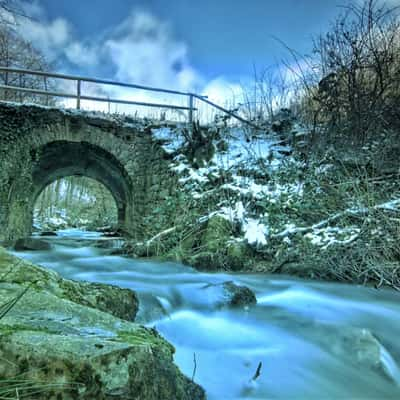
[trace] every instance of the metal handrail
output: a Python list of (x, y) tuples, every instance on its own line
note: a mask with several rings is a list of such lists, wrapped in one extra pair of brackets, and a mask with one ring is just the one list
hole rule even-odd
[[(6, 84), (0, 85), (0, 89), (50, 96), (77, 99), (76, 108), (80, 110), (81, 100), (87, 100), (112, 103), (153, 107), (188, 111), (188, 120), (189, 124), (193, 124), (194, 112), (198, 110), (194, 106), (194, 99), (197, 99), (221, 111), (243, 123), (247, 124), (256, 129), (260, 129), (258, 126), (234, 113), (210, 101), (204, 96), (192, 93), (127, 83), (123, 82), (65, 74), (31, 70), (27, 69), (0, 66), (0, 72), (20, 74), (21, 75), (30, 75), (41, 76), (45, 78), (51, 78), (77, 81), (76, 94), (28, 88)], [(134, 101), (82, 95), (81, 90), (82, 87), (81, 82), (87, 82), (106, 85), (124, 87), (156, 92), (166, 93), (188, 97), (188, 106), (181, 106), (170, 104), (164, 104)]]
[[(80, 95), (79, 98), (81, 100), (89, 100), (101, 102), (107, 102), (121, 104), (134, 105), (154, 107), (161, 108), (166, 108), (182, 110), (190, 110), (189, 107), (156, 103), (152, 103), (133, 101), (116, 99), (99, 97), (91, 96)], [(0, 83), (0, 89), (9, 90), (13, 90), (19, 92), (23, 92), (35, 94), (51, 96), (56, 97), (73, 98), (77, 98), (77, 96), (72, 94), (57, 92), (42, 90), (38, 89), (22, 88), (17, 86), (1, 85)], [(80, 106), (76, 108), (80, 109)], [(193, 110), (197, 110), (195, 107)]]
[(141, 85), (133, 84), (110, 80), (73, 75), (40, 71), (25, 69), (6, 67), (0, 67), (0, 71), (6, 72), (17, 73), (21, 74), (34, 75), (46, 77), (88, 82), (108, 85), (140, 89), (148, 91), (152, 91), (161, 92), (180, 95), (187, 96), (191, 96), (191, 93), (172, 90)]
[(195, 94), (192, 95), (192, 96), (206, 103), (223, 112), (238, 120), (243, 123), (245, 123), (252, 127), (256, 129), (261, 129), (260, 127), (245, 119), (241, 117), (235, 113), (220, 106), (212, 102), (205, 97), (203, 96), (199, 96)]

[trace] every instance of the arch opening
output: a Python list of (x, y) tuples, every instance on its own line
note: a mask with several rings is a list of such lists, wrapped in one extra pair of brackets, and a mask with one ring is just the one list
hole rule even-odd
[[(32, 156), (34, 160), (32, 175), (33, 181), (33, 192), (31, 196), (32, 223), (44, 222), (47, 217), (60, 220), (64, 218), (72, 224), (79, 225), (87, 218), (82, 218), (81, 222), (68, 211), (71, 205), (65, 209), (61, 205), (67, 205), (65, 197), (68, 192), (68, 187), (76, 187), (70, 193), (73, 198), (76, 194), (78, 199), (72, 199), (72, 204), (83, 212), (85, 205), (78, 207), (79, 193), (86, 191), (88, 203), (94, 205), (97, 212), (103, 206), (109, 209), (110, 214), (102, 217), (98, 216), (96, 223), (92, 214), (90, 226), (97, 225), (101, 222), (116, 220), (116, 227), (124, 230), (127, 219), (128, 208), (131, 203), (131, 187), (130, 180), (124, 168), (112, 154), (99, 147), (86, 142), (54, 141), (33, 151)], [(57, 204), (52, 204), (47, 197), (59, 198)], [(104, 200), (100, 200), (99, 193)], [(59, 216), (52, 214), (52, 210)], [(102, 212), (107, 212), (104, 208)]]
[(53, 231), (61, 229), (76, 228), (91, 230), (96, 230), (107, 227), (112, 228), (118, 226), (118, 210), (116, 200), (108, 189), (101, 183), (91, 178), (76, 176), (72, 176), (55, 180), (44, 188), (39, 194), (35, 201), (33, 213), (33, 225), (35, 229), (43, 231)]

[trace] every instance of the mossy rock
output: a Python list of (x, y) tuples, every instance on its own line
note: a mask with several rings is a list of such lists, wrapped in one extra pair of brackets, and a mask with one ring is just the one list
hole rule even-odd
[[(22, 377), (19, 392), (21, 397), (27, 396), (31, 399), (142, 399), (204, 399), (204, 391), (183, 375), (173, 363), (174, 348), (153, 330), (120, 320), (108, 314), (61, 299), (49, 293), (33, 289), (28, 291), (7, 316), (0, 321), (0, 354), (5, 363), (0, 363), (0, 391), (7, 387), (7, 382), (17, 377)], [(22, 286), (14, 284), (0, 284), (0, 300), (3, 303), (21, 292)], [(39, 392), (34, 393), (24, 382)]]
[(228, 266), (226, 262), (227, 260), (225, 254), (221, 254), (213, 252), (204, 251), (200, 252), (196, 252), (195, 254), (186, 256), (182, 261), (187, 264), (192, 266), (199, 270), (206, 271), (229, 270)]
[(251, 250), (247, 244), (243, 242), (237, 242), (232, 240), (232, 223), (220, 216), (213, 216), (208, 222), (201, 239), (200, 252), (190, 248), (187, 252), (183, 252), (183, 261), (198, 269), (205, 270), (231, 270), (236, 271), (244, 269), (248, 264), (248, 260), (251, 254)]
[[(47, 400), (53, 399), (70, 400), (114, 399), (121, 400), (129, 399), (152, 400), (160, 399), (195, 400), (206, 399), (203, 389), (185, 377), (173, 363), (174, 348), (154, 330), (118, 318), (94, 308), (84, 306), (56, 295), (57, 290), (51, 291), (39, 284), (31, 286), (15, 305), (0, 321), (0, 395), (5, 395), (7, 390), (18, 380), (19, 397), (23, 398)], [(43, 270), (30, 264), (27, 273), (32, 280), (18, 282), (4, 281), (0, 282), (0, 305), (9, 302), (23, 292), (29, 282), (35, 281), (35, 271), (39, 282), (43, 280)], [(9, 258), (2, 251), (0, 259), (2, 266)], [(0, 272), (3, 279), (7, 277)]]
[(215, 308), (219, 309), (228, 307), (235, 308), (243, 308), (254, 305), (257, 303), (256, 297), (252, 290), (247, 287), (248, 286), (238, 285), (231, 281), (221, 283), (213, 284), (208, 284), (203, 287), (204, 293), (212, 303), (214, 303)]
[(242, 270), (248, 264), (248, 260), (251, 256), (250, 252), (251, 250), (246, 242), (240, 242), (232, 241), (227, 244), (226, 250), (228, 262), (231, 270), (236, 271)]
[(202, 237), (202, 243), (203, 247), (208, 251), (212, 252), (216, 252), (221, 251), (221, 249), (225, 248), (226, 244), (230, 239), (232, 232), (232, 226), (231, 222), (220, 216), (216, 215), (208, 220), (206, 228)]
[(56, 272), (32, 264), (7, 253), (4, 249), (0, 248), (0, 273), (3, 282), (21, 284), (34, 283), (35, 288), (47, 291), (57, 296), (74, 302), (80, 304), (107, 312), (117, 317), (131, 321), (135, 318), (138, 308), (138, 300), (136, 294), (132, 290), (120, 288), (116, 286), (98, 283), (80, 282), (64, 279), (59, 276)]
[(22, 239), (18, 239), (13, 246), (15, 251), (46, 251), (51, 249), (51, 246), (47, 241), (33, 238), (24, 238)]

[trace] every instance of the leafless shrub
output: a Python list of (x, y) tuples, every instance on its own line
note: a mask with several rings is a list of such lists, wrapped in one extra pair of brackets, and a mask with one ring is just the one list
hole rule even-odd
[(385, 6), (378, 6), (377, 0), (368, 0), (362, 5), (352, 4), (344, 8), (344, 12), (334, 23), (329, 32), (316, 38), (314, 42), (314, 67), (318, 70), (319, 82), (308, 82), (308, 96), (305, 100), (306, 104), (305, 111), (309, 113), (318, 126), (322, 126), (325, 132), (336, 139), (340, 136), (356, 144), (365, 143), (371, 136), (384, 130), (400, 128), (400, 119), (398, 115), (398, 106), (400, 98), (400, 25), (396, 11)]
[[(22, 38), (14, 28), (8, 25), (0, 24), (0, 65), (4, 67), (10, 67), (42, 71), (50, 70), (51, 68), (44, 55), (30, 43)], [(15, 86), (33, 89), (50, 90), (54, 87), (54, 82), (45, 77), (43, 77), (5, 72), (0, 72), (0, 84), (8, 86)], [(0, 98), (7, 101), (28, 102), (43, 103), (41, 104), (51, 105), (55, 102), (54, 98), (5, 89), (0, 89)]]
[(248, 120), (255, 121), (262, 126), (271, 124), (282, 109), (291, 109), (293, 112), (296, 108), (298, 86), (297, 78), (285, 64), (270, 66), (258, 72), (254, 67), (254, 77), (253, 84), (248, 87), (243, 87), (243, 101), (240, 106), (241, 112), (245, 115)]

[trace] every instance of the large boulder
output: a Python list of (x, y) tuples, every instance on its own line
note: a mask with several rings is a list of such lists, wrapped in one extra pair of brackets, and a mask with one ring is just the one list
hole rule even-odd
[(43, 240), (39, 239), (31, 238), (23, 238), (17, 240), (14, 245), (14, 250), (19, 251), (46, 251), (51, 249), (51, 245), (47, 242)]
[[(29, 282), (13, 282), (0, 280), (0, 305), (6, 304), (24, 293), (20, 299), (0, 321), (0, 394), (10, 396), (15, 396), (17, 386), (19, 398), (48, 400), (52, 399), (69, 400), (109, 399), (124, 400), (132, 399), (151, 400), (161, 399), (192, 400), (206, 399), (203, 389), (184, 376), (173, 363), (174, 348), (153, 329), (148, 329), (134, 323), (122, 320), (100, 310), (82, 305), (61, 297), (61, 293), (49, 290), (39, 285), (31, 284), (26, 292)], [(43, 280), (40, 267), (35, 270), (28, 263), (29, 275), (32, 279), (34, 271), (38, 272), (38, 282)], [(4, 266), (9, 259), (3, 254), (0, 260), (0, 276), (4, 277)]]
[(131, 321), (135, 318), (138, 308), (138, 300), (135, 292), (115, 286), (98, 283), (80, 282), (64, 279), (59, 276), (56, 272), (32, 264), (17, 258), (11, 255), (4, 250), (0, 248), (0, 276), (4, 275), (2, 279), (3, 282), (21, 284), (34, 283), (35, 288), (47, 291), (54, 294), (59, 297), (72, 301), (79, 304), (107, 312), (119, 318)]
[(214, 305), (215, 308), (224, 308), (228, 307), (237, 308), (243, 308), (257, 304), (256, 296), (247, 286), (238, 285), (231, 281), (221, 283), (215, 284), (208, 284), (203, 287), (204, 294), (207, 296), (209, 303)]
[(54, 231), (42, 231), (38, 234), (41, 236), (54, 237), (58, 236), (56, 232)]
[(318, 339), (325, 348), (340, 359), (345, 360), (349, 363), (357, 367), (367, 368), (379, 374), (383, 377), (394, 382), (398, 382), (400, 375), (400, 371), (389, 353), (370, 330), (362, 328), (349, 326), (343, 326), (319, 325), (318, 329), (326, 331)]

